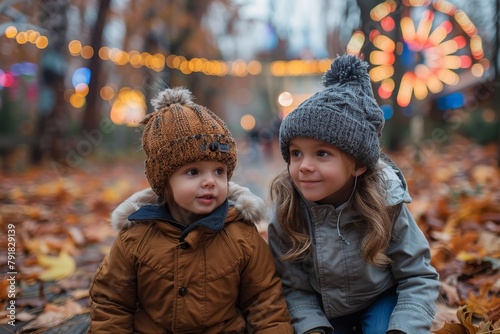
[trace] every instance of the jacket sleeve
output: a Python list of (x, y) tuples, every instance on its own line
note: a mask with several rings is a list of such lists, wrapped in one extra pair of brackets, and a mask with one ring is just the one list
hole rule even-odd
[(431, 256), (428, 242), (407, 208), (403, 203), (402, 209), (393, 227), (393, 240), (387, 252), (393, 261), (392, 273), (398, 284), (398, 301), (390, 320), (388, 330), (397, 330), (407, 333), (418, 334), (429, 333), (435, 313), (435, 302), (439, 294), (439, 276), (435, 269), (430, 265)]
[(91, 320), (89, 333), (132, 333), (134, 326), (133, 316), (136, 311), (136, 274), (132, 264), (124, 250), (121, 238), (122, 233), (119, 233), (109, 253), (104, 259), (94, 276), (92, 280), (90, 288), (91, 306)]
[(247, 262), (241, 274), (240, 289), (240, 306), (248, 326), (253, 329), (249, 332), (263, 334), (293, 334), (293, 328), (291, 324), (285, 301), (283, 297), (281, 281), (276, 274), (275, 267), (272, 256), (266, 243), (255, 227), (255, 230), (249, 242), (250, 246), (249, 257)]
[(283, 290), (284, 294), (292, 320), (292, 323), (297, 334), (302, 334), (310, 331), (314, 329), (320, 328), (326, 333), (332, 333), (333, 329), (330, 324), (322, 309), (320, 297), (313, 289), (309, 282), (307, 270), (305, 267), (297, 263), (279, 261), (279, 258), (284, 252), (280, 239), (281, 230), (273, 217), (268, 228), (269, 245), (276, 264), (277, 274), (282, 278)]

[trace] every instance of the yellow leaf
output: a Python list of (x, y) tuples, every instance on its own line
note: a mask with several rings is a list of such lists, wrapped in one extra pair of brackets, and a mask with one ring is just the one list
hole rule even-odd
[(74, 258), (69, 255), (66, 251), (62, 251), (57, 257), (49, 256), (41, 254), (37, 256), (37, 260), (40, 265), (46, 268), (39, 276), (40, 279), (44, 281), (61, 280), (66, 278), (72, 275), (76, 268), (76, 264)]
[(469, 252), (461, 251), (456, 255), (456, 259), (457, 259), (464, 262), (470, 262), (478, 260), (480, 258), (479, 254)]

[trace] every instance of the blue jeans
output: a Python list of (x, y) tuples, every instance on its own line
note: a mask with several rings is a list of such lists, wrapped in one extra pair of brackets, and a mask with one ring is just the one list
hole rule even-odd
[(362, 310), (352, 314), (336, 318), (330, 319), (329, 320), (334, 329), (334, 334), (384, 334), (386, 333), (391, 315), (396, 305), (398, 296), (396, 292), (396, 288), (392, 288), (387, 291), (368, 307)]

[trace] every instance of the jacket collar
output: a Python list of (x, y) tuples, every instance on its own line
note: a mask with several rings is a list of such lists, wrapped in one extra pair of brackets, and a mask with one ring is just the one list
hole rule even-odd
[(158, 220), (169, 223), (174, 226), (182, 230), (180, 241), (184, 241), (184, 240), (189, 232), (198, 227), (205, 227), (210, 230), (214, 231), (218, 231), (223, 228), (225, 219), (227, 215), (229, 204), (227, 200), (209, 215), (187, 226), (185, 226), (175, 221), (171, 215), (166, 205), (146, 205), (142, 206), (135, 212), (128, 216), (128, 221), (133, 222), (148, 220)]

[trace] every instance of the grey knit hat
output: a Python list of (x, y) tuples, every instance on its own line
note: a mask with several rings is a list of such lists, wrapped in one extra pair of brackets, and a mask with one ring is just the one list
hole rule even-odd
[(384, 124), (384, 116), (374, 97), (368, 73), (367, 74), (368, 63), (352, 55), (343, 55), (338, 57), (332, 62), (331, 67), (323, 76), (323, 85), (325, 89), (311, 96), (285, 117), (280, 127), (279, 140), (282, 156), (288, 164), (290, 160), (289, 149), (289, 141), (296, 137), (303, 137), (317, 139), (333, 145), (352, 156), (361, 164), (372, 169), (377, 163), (380, 152), (379, 140)]

